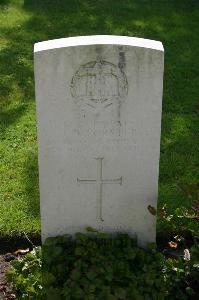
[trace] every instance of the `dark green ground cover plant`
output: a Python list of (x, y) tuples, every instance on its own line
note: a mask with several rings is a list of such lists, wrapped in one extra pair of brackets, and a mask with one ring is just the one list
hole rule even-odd
[(69, 237), (64, 237), (48, 238), (43, 246), (41, 256), (41, 248), (36, 248), (22, 259), (13, 261), (13, 268), (8, 275), (9, 280), (13, 283), (18, 292), (18, 299), (32, 299), (59, 300), (64, 299), (71, 300), (75, 299), (88, 300), (118, 300), (122, 299), (131, 300), (146, 300), (197, 299), (197, 285), (199, 282), (199, 247), (196, 243), (190, 250), (186, 249), (184, 257), (179, 256), (175, 259), (167, 258), (156, 249), (154, 245), (150, 245), (145, 251), (137, 246), (136, 241), (125, 234), (120, 234), (113, 236), (90, 229), (88, 234), (77, 233), (74, 240)]

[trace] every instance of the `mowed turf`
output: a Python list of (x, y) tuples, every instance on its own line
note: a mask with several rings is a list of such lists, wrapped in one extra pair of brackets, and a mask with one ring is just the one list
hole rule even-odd
[[(51, 39), (81, 35), (105, 34), (134, 36), (162, 41), (165, 49), (165, 67), (160, 169), (159, 194), (159, 207), (166, 204), (170, 213), (180, 206), (190, 207), (197, 196), (198, 177), (198, 159), (199, 141), (198, 132), (199, 94), (199, 2), (195, 0), (102, 0), (47, 0), (30, 0), (24, 1), (18, 0), (12, 1), (0, 0), (0, 118), (1, 122), (0, 135), (1, 140), (0, 147), (0, 235), (10, 235), (23, 233), (32, 234), (40, 232), (37, 147), (34, 87), (33, 58), (33, 46), (35, 42)], [(197, 230), (197, 222), (190, 219), (185, 220), (179, 218), (174, 221), (174, 225), (177, 229), (188, 228)], [(158, 220), (158, 230), (165, 229), (165, 222)]]

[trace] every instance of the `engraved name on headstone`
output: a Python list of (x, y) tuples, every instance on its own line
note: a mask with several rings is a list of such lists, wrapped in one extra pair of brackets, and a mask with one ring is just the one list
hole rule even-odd
[(39, 156), (40, 199), (42, 232), (42, 239), (61, 234), (73, 234), (90, 226), (103, 231), (112, 232), (122, 231), (137, 237), (140, 245), (155, 241), (156, 233), (156, 219), (147, 209), (149, 205), (156, 207), (157, 203), (161, 118), (163, 70), (164, 51), (161, 42), (130, 37), (110, 36), (87, 36), (61, 39), (37, 43), (34, 50), (35, 74), (38, 130)]

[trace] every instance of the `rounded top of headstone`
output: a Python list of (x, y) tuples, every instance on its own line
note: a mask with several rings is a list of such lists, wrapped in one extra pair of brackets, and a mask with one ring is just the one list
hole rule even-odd
[(164, 51), (162, 43), (158, 41), (140, 38), (123, 36), (107, 35), (96, 35), (92, 36), (81, 36), (65, 38), (50, 40), (37, 43), (34, 46), (34, 53), (47, 50), (69, 47), (88, 45), (122, 45), (138, 47), (152, 49), (160, 51)]

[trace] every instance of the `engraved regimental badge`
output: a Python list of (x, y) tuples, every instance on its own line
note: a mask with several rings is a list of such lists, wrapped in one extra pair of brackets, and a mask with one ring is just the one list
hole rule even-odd
[(72, 79), (71, 86), (71, 92), (72, 96), (77, 104), (84, 110), (89, 110), (95, 114), (99, 114), (103, 110), (107, 108), (112, 105), (120, 105), (125, 98), (128, 89), (126, 76), (121, 68), (111, 63), (98, 58), (96, 61), (89, 62), (79, 68), (75, 74)]

